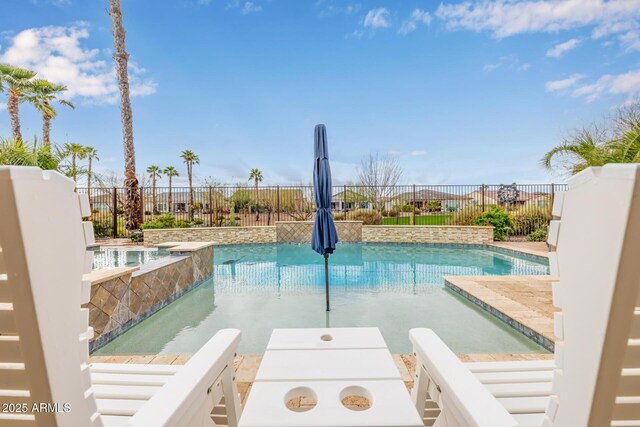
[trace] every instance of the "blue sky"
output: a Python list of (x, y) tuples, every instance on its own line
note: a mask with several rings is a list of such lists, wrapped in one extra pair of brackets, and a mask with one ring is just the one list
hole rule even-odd
[[(404, 167), (402, 182), (423, 184), (560, 182), (562, 178), (540, 168), (539, 158), (571, 129), (601, 118), (640, 95), (640, 0), (572, 0), (443, 2), (410, 0), (401, 1), (273, 0), (123, 0), (133, 97), (134, 127), (138, 172), (152, 164), (173, 165), (186, 174), (178, 155), (184, 149), (194, 150), (202, 159), (195, 172), (200, 179), (210, 176), (221, 183), (246, 181), (251, 167), (261, 168), (267, 184), (308, 183), (311, 179), (314, 124), (326, 123), (335, 183), (356, 182), (359, 159), (373, 151), (395, 155)], [(71, 141), (96, 147), (100, 154), (99, 170), (121, 172), (123, 161), (117, 90), (111, 57), (112, 41), (106, 0), (1, 0), (0, 5), (0, 61), (36, 69), (42, 77), (67, 85), (76, 110), (61, 108), (51, 131), (56, 143)], [(40, 119), (29, 105), (22, 105), (23, 135), (40, 134)], [(0, 104), (0, 136), (11, 134), (5, 104)]]

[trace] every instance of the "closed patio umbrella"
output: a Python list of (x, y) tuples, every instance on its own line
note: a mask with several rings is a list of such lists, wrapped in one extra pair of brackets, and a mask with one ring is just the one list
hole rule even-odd
[(326, 306), (326, 311), (330, 311), (329, 292), (329, 283), (328, 262), (329, 254), (333, 253), (338, 242), (338, 237), (331, 211), (332, 187), (330, 166), (329, 165), (326, 129), (323, 123), (315, 126), (314, 145), (314, 171), (313, 175), (314, 189), (314, 195), (316, 206), (316, 214), (311, 243), (312, 249), (318, 253), (324, 256), (325, 266)]

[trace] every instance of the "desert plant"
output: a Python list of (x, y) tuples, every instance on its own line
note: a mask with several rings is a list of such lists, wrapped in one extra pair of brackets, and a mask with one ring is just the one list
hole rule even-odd
[(511, 216), (501, 207), (497, 206), (489, 210), (474, 218), (471, 225), (482, 226), (494, 226), (494, 240), (504, 240), (505, 237), (509, 228), (513, 228), (513, 222)]
[(442, 205), (441, 201), (437, 200), (430, 200), (425, 202), (424, 209), (429, 212), (440, 212), (442, 209)]
[(38, 167), (45, 170), (60, 170), (60, 165), (64, 157), (64, 153), (55, 146), (53, 150), (38, 144), (37, 139), (32, 143), (23, 142), (22, 140), (12, 139), (0, 139), (0, 165), (25, 166), (31, 166)]
[(383, 219), (381, 213), (375, 210), (369, 210), (359, 209), (349, 213), (349, 219), (356, 221), (362, 221), (364, 225), (382, 225)]
[(514, 234), (519, 235), (526, 235), (542, 227), (546, 227), (552, 218), (550, 208), (547, 207), (530, 206), (524, 207), (517, 210), (512, 213)]
[(534, 231), (527, 235), (527, 239), (528, 241), (537, 242), (543, 242), (547, 240), (547, 226), (543, 226), (538, 228)]
[(259, 221), (259, 210), (258, 206), (259, 200), (259, 182), (262, 182), (263, 178), (262, 172), (258, 168), (253, 168), (250, 172), (249, 181), (253, 180), (255, 187), (255, 200), (256, 218), (256, 222)]
[(143, 223), (141, 227), (143, 229), (155, 229), (172, 228), (176, 228), (176, 218), (171, 214), (167, 213), (158, 216), (152, 220), (148, 220)]

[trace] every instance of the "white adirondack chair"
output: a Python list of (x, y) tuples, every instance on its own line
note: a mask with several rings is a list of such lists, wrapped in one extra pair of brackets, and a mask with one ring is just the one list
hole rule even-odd
[[(550, 254), (551, 273), (561, 279), (553, 285), (553, 302), (563, 311), (555, 316), (555, 334), (557, 338), (554, 361), (498, 362), (463, 364), (430, 329), (416, 329), (409, 331), (417, 360), (417, 376), (412, 396), (420, 413), (434, 414), (428, 422), (439, 427), (491, 427), (516, 426), (569, 427), (640, 426), (640, 254), (640, 165), (608, 165), (588, 169), (569, 179), (569, 190), (556, 198), (553, 208), (554, 221), (550, 225), (548, 243), (557, 250)], [(441, 413), (433, 409), (435, 401)]]
[(216, 426), (218, 421), (235, 427), (241, 411), (236, 387), (233, 381), (233, 359), (240, 337), (239, 330), (220, 330), (185, 366), (152, 365), (88, 364), (88, 342), (93, 332), (88, 326), (88, 310), (79, 307), (89, 299), (90, 285), (81, 278), (91, 269), (91, 254), (85, 251), (87, 244), (94, 243), (91, 222), (82, 223), (82, 218), (90, 215), (88, 199), (74, 193), (74, 182), (57, 173), (22, 167), (0, 167), (0, 426), (7, 426), (139, 426)]

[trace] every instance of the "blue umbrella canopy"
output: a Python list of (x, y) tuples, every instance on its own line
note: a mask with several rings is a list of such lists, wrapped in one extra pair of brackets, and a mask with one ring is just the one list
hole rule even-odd
[(328, 146), (325, 126), (320, 124), (315, 126), (314, 145), (314, 153), (315, 157), (313, 178), (314, 186), (314, 195), (317, 209), (316, 212), (311, 244), (313, 250), (322, 255), (331, 254), (335, 249), (338, 242), (338, 237), (331, 211), (332, 187), (331, 173), (328, 156)]

